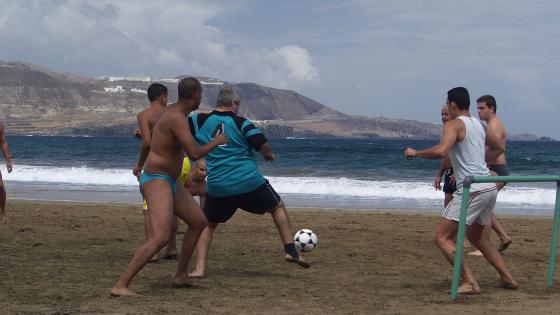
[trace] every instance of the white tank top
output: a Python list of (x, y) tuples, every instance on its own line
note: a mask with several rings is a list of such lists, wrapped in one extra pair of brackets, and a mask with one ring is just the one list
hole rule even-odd
[(467, 176), (488, 176), (490, 173), (486, 165), (485, 158), (485, 139), (486, 135), (483, 127), (479, 120), (473, 117), (459, 116), (457, 118), (462, 120), (466, 128), (466, 133), (463, 140), (453, 145), (450, 152), (450, 156), (454, 173), (456, 178), (457, 190), (462, 188), (463, 179)]

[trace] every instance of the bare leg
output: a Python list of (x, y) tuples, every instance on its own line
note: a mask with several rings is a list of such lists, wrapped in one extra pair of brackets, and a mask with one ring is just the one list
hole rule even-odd
[(514, 290), (518, 288), (518, 284), (509, 272), (506, 266), (503, 258), (496, 249), (489, 239), (489, 236), (484, 234), (489, 234), (489, 230), (484, 228), (485, 227), (477, 223), (473, 223), (467, 230), (467, 236), (473, 245), (481, 251), (486, 259), (497, 271), (500, 275), (502, 282), (504, 288), (514, 289)]
[(144, 196), (148, 201), (150, 208), (148, 213), (150, 223), (154, 229), (148, 235), (148, 239), (136, 252), (124, 273), (111, 290), (112, 296), (136, 296), (137, 294), (128, 288), (133, 278), (168, 241), (173, 217), (173, 199), (170, 186), (165, 180), (153, 180), (142, 185), (142, 192)]
[[(444, 256), (451, 265), (454, 265), (455, 247), (455, 241), (453, 241), (457, 234), (458, 226), (457, 222), (444, 218), (442, 218), (438, 225), (434, 241), (435, 245), (440, 249)], [(473, 274), (463, 261), (461, 268), (461, 277), (462, 283), (459, 289), (459, 293), (475, 294), (480, 292), (480, 289)]]
[[(153, 228), (151, 225), (149, 218), (148, 211), (146, 210), (143, 211), (144, 220), (144, 224), (145, 240), (147, 241), (149, 238), (149, 236)], [(154, 262), (158, 260), (159, 258), (158, 253), (157, 253), (148, 261), (150, 262)]]
[(173, 259), (177, 258), (178, 253), (176, 245), (176, 236), (178, 231), (179, 223), (177, 216), (174, 216), (173, 221), (173, 223), (169, 240), (166, 248), (166, 252), (164, 258), (167, 259)]
[(498, 251), (501, 252), (508, 248), (508, 246), (512, 243), (512, 239), (507, 234), (497, 219), (495, 215), (496, 214), (492, 214), (491, 221), (492, 219), (491, 224), (492, 228), (496, 233), (500, 239), (500, 244), (498, 247)]
[(183, 220), (188, 226), (188, 228), (183, 237), (181, 253), (179, 258), (177, 270), (173, 283), (174, 287), (183, 287), (192, 285), (187, 273), (189, 262), (200, 236), (202, 232), (208, 224), (208, 222), (199, 206), (198, 206), (189, 192), (183, 186), (179, 185), (177, 191), (175, 198), (175, 214)]
[[(272, 216), (274, 222), (276, 226), (283, 244), (286, 245), (294, 243), (292, 235), (290, 223), (288, 214), (285, 208), (283, 203), (281, 202), (278, 207), (270, 212)], [(294, 257), (286, 252), (285, 256), (285, 260), (289, 262), (296, 263), (305, 268), (309, 268), (311, 266), (300, 257)]]
[(0, 172), (0, 224), (5, 222), (6, 220), (6, 193), (1, 174)]
[(209, 251), (209, 249), (215, 230), (218, 224), (219, 223), (209, 222), (207, 226), (202, 233), (198, 242), (197, 249), (197, 259), (195, 268), (190, 274), (189, 272), (189, 277), (197, 278), (201, 278), (205, 276), (205, 267)]

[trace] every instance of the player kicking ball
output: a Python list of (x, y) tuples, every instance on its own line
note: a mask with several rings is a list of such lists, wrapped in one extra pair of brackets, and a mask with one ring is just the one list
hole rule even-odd
[(209, 249), (213, 234), (218, 224), (227, 222), (239, 208), (251, 213), (258, 214), (270, 213), (278, 230), (285, 249), (285, 260), (299, 265), (305, 268), (310, 268), (309, 264), (302, 260), (294, 245), (288, 214), (280, 197), (258, 170), (253, 150), (257, 151), (268, 161), (274, 161), (275, 157), (265, 137), (261, 132), (250, 120), (237, 115), (240, 104), (239, 98), (233, 87), (225, 87), (219, 92), (216, 109), (208, 114), (201, 113), (192, 115), (189, 119), (189, 126), (194, 137), (199, 144), (204, 145), (211, 142), (214, 136), (222, 132), (227, 133), (229, 142), (216, 148), (206, 157), (207, 167), (206, 200), (204, 207), (204, 213), (208, 221), (208, 225), (204, 230), (199, 240), (197, 248), (197, 261), (195, 269), (188, 275), (192, 277), (203, 277), (205, 273), (205, 267)]

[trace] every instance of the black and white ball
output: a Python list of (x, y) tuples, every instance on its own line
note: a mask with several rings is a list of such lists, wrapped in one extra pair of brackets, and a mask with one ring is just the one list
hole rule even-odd
[(294, 236), (294, 243), (297, 248), (302, 252), (309, 252), (313, 250), (317, 245), (318, 241), (316, 234), (312, 231), (308, 229), (300, 229)]

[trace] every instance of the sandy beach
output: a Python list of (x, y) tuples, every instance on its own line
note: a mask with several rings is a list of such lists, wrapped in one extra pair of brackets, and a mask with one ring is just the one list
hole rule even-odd
[[(270, 217), (250, 215), (240, 212), (227, 224), (219, 228), (212, 245), (206, 278), (197, 280), (195, 288), (175, 289), (170, 286), (177, 260), (161, 260), (144, 268), (133, 282), (131, 288), (145, 296), (138, 298), (111, 298), (108, 292), (128, 263), (134, 250), (143, 240), (142, 217), (136, 205), (89, 204), (50, 202), (26, 202), (9, 200), (8, 222), (0, 227), (0, 313), (123, 313), (130, 314), (199, 313), (264, 314), (290, 313), (331, 314), (354, 313), (426, 314), (475, 313), (483, 314), (518, 313), (560, 314), (560, 284), (550, 290), (546, 288), (551, 222), (549, 218), (501, 217), (501, 221), (515, 241), (505, 254), (506, 262), (521, 286), (517, 292), (494, 288), (498, 276), (482, 257), (466, 257), (479, 281), (483, 293), (475, 296), (461, 296), (455, 303), (451, 303), (448, 292), (452, 270), (432, 243), (433, 232), (438, 219), (436, 215), (391, 213), (387, 211), (368, 212), (310, 209), (289, 209), (294, 231), (303, 227), (314, 230), (319, 238), (319, 247), (304, 256), (313, 265), (307, 271), (283, 261), (283, 250)], [(183, 223), (179, 231), (186, 230)]]

